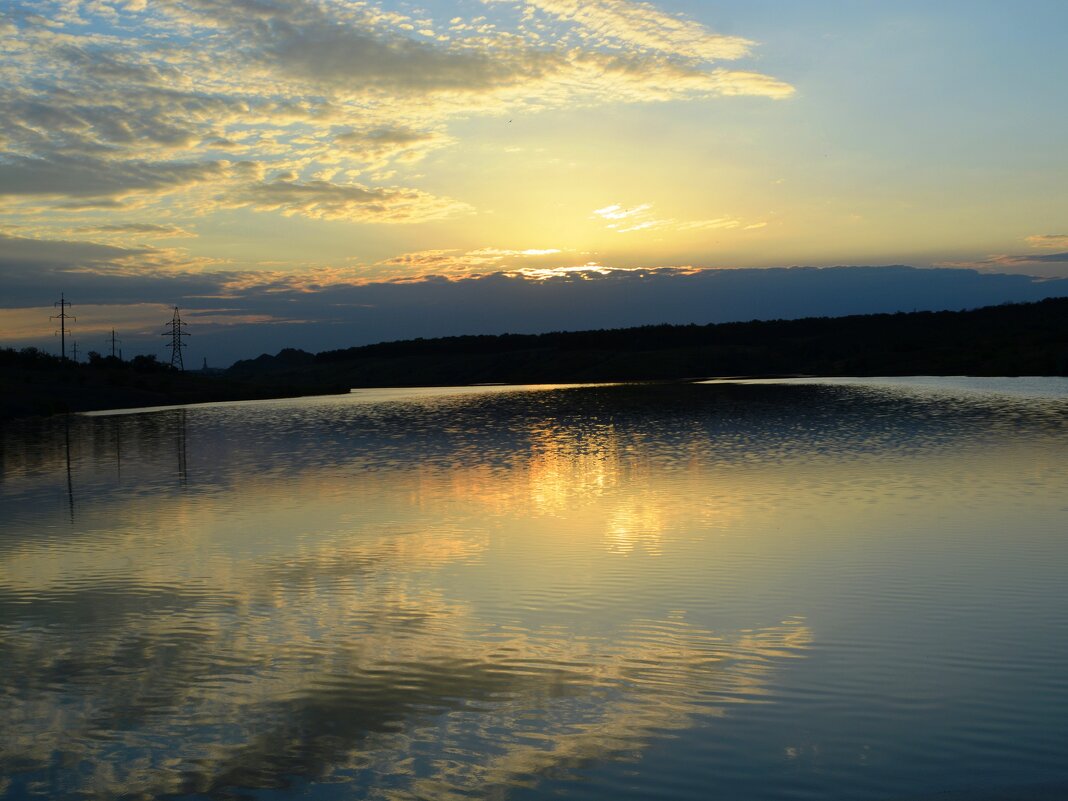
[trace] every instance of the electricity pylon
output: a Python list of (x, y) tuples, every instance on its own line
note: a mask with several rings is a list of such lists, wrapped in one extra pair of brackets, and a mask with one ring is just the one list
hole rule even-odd
[(111, 330), (111, 335), (108, 341), (110, 342), (111, 350), (111, 357), (114, 358), (116, 357), (116, 344), (122, 341), (116, 338), (116, 333), (114, 329)]
[(50, 320), (59, 320), (61, 324), (60, 332), (61, 340), (61, 356), (64, 361), (66, 360), (65, 337), (66, 333), (66, 321), (69, 319), (76, 321), (76, 317), (67, 314), (65, 309), (71, 306), (70, 302), (65, 301), (63, 293), (61, 293), (61, 300), (53, 304), (60, 309), (59, 314), (50, 317)]
[(173, 318), (165, 325), (169, 330), (161, 335), (171, 337), (171, 342), (169, 346), (171, 350), (171, 365), (184, 372), (184, 366), (182, 354), (182, 348), (186, 347), (186, 343), (182, 341), (182, 337), (191, 336), (184, 329), (187, 325), (181, 320), (178, 307), (175, 305)]

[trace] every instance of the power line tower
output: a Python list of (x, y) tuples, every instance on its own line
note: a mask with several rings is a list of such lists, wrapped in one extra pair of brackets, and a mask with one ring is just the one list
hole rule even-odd
[(169, 330), (161, 335), (171, 337), (171, 342), (169, 346), (171, 350), (171, 365), (184, 372), (184, 366), (182, 354), (182, 348), (186, 347), (186, 343), (182, 341), (182, 337), (191, 336), (183, 329), (188, 325), (181, 320), (178, 307), (175, 305), (173, 318), (165, 325)]
[(65, 301), (63, 293), (61, 293), (61, 300), (54, 303), (54, 307), (59, 308), (59, 314), (50, 317), (50, 320), (59, 320), (61, 324), (60, 332), (61, 340), (61, 356), (64, 361), (66, 360), (65, 338), (67, 330), (66, 323), (68, 319), (76, 321), (76, 317), (66, 313), (66, 309), (70, 307), (72, 303)]
[(115, 330), (112, 328), (110, 338), (106, 341), (110, 341), (111, 351), (111, 357), (114, 358), (116, 357), (116, 345), (122, 341), (117, 339)]
[(76, 364), (78, 361), (78, 350), (77, 343), (75, 340), (72, 344), (73, 360)]

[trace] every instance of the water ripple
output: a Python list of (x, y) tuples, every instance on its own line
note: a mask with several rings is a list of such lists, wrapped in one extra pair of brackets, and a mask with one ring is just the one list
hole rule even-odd
[(1068, 704), (1068, 624), (1065, 587), (1068, 406), (1064, 393), (926, 382), (920, 384), (640, 386), (390, 392), (4, 424), (0, 466), (0, 798), (539, 798), (551, 795), (606, 798), (889, 799), (974, 787), (1059, 786)]

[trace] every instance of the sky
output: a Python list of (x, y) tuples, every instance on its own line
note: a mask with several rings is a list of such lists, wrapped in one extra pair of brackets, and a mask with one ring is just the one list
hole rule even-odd
[(423, 3), (339, 0), (0, 0), (0, 345), (59, 350), (50, 315), (61, 293), (74, 304), (73, 337), (87, 353), (116, 328), (127, 352), (166, 355), (162, 329), (177, 304), (192, 333), (186, 361), (218, 365), (288, 346), (319, 350), (405, 337), (944, 308), (1068, 295), (1068, 53), (1062, 45), (1068, 10), (1063, 0), (892, 2), (865, 0), (443, 0)]

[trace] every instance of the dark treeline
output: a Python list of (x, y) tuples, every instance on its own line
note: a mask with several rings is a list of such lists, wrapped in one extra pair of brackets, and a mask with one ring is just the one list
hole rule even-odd
[(647, 380), (680, 380), (693, 377), (779, 375), (1068, 375), (1068, 297), (1026, 304), (1009, 304), (959, 312), (922, 312), (699, 325), (657, 325), (623, 329), (549, 333), (533, 335), (465, 336), (398, 341), (312, 354), (291, 349), (234, 364), (228, 375), (278, 380), (339, 381), (351, 386)]
[(76, 363), (31, 347), (20, 350), (0, 349), (0, 419), (66, 412), (289, 396), (348, 390), (348, 387), (326, 386), (291, 385), (275, 380), (265, 382), (197, 371), (183, 372), (157, 360), (154, 355), (137, 356), (127, 360), (91, 353), (86, 363)]
[(700, 325), (660, 325), (623, 329), (547, 333), (534, 335), (465, 336), (390, 342), (313, 354), (293, 349), (238, 362), (225, 372), (178, 371), (149, 355), (127, 361), (92, 353), (87, 363), (74, 363), (34, 349), (0, 349), (0, 417), (87, 410), (343, 392), (352, 387), (514, 383), (675, 380), (704, 377), (806, 375), (1068, 375), (1068, 297), (1025, 304), (1009, 304), (960, 312), (923, 312)]
[[(75, 368), (79, 366), (56, 355), (45, 352), (33, 347), (29, 347), (19, 350), (8, 348), (0, 348), (0, 368), (6, 371), (13, 370), (48, 371), (58, 369), (66, 365)], [(172, 366), (159, 362), (155, 355), (138, 355), (129, 360), (125, 360), (112, 356), (102, 356), (98, 353), (92, 351), (88, 354), (87, 365), (95, 370), (103, 368), (109, 369), (130, 370), (141, 373), (150, 372), (173, 372)]]

